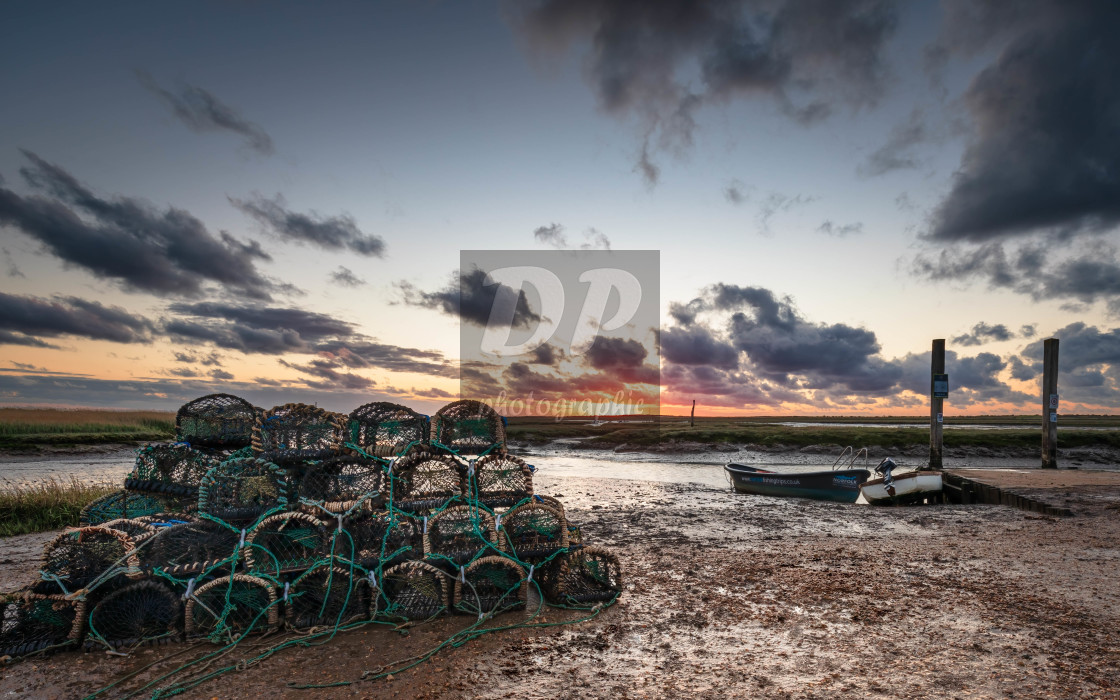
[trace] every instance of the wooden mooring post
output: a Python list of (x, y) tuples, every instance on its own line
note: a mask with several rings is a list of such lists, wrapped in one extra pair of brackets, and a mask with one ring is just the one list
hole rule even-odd
[(1042, 468), (1058, 468), (1056, 452), (1057, 438), (1057, 427), (1059, 396), (1058, 391), (1058, 369), (1059, 341), (1056, 337), (1044, 340), (1043, 378), (1042, 387)]
[[(945, 339), (935, 339), (932, 344), (931, 361), (931, 377), (930, 394), (931, 400), (929, 470), (941, 470), (943, 461), (943, 406), (944, 398), (941, 394), (939, 383), (939, 378), (945, 376)], [(944, 388), (948, 389), (946, 380)]]
[(692, 407), (690, 417), (690, 427), (694, 427), (694, 420), (695, 414), (696, 400), (692, 400)]

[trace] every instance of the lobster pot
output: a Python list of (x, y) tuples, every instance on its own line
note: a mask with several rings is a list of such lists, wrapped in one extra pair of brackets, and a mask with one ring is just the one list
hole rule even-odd
[(180, 639), (183, 632), (183, 603), (180, 595), (165, 584), (152, 580), (143, 580), (134, 582), (110, 593), (94, 606), (89, 616), (85, 648), (94, 650), (106, 647), (110, 649), (130, 648)]
[(239, 560), (241, 533), (215, 522), (203, 520), (198, 522), (173, 525), (162, 529), (141, 550), (140, 564), (143, 570), (151, 572), (158, 571), (179, 579), (191, 578), (203, 573), (225, 572)]
[(195, 590), (186, 603), (185, 612), (185, 633), (188, 638), (205, 638), (217, 644), (226, 644), (237, 641), (247, 634), (259, 634), (276, 629), (279, 621), (279, 612), (275, 587), (268, 580), (244, 574), (233, 574), (209, 582)]
[(186, 444), (162, 444), (147, 446), (139, 451), (134, 468), (125, 481), (126, 490), (185, 497), (196, 497), (199, 484), (208, 470), (222, 462), (219, 454), (208, 450), (198, 449)]
[(358, 508), (381, 509), (384, 504), (382, 491), (385, 472), (380, 462), (366, 458), (350, 456), (340, 456), (326, 460), (307, 473), (299, 484), (298, 496), (301, 507), (315, 515), (329, 514), (337, 516)]
[(348, 441), (366, 453), (385, 458), (403, 455), (415, 446), (420, 446), (428, 441), (429, 419), (407, 407), (387, 402), (376, 402), (363, 405), (353, 411), (348, 418)]
[(188, 513), (162, 513), (153, 515), (141, 516), (131, 519), (135, 522), (152, 525), (158, 531), (174, 525), (198, 522), (199, 518), (196, 515)]
[(133, 544), (137, 546), (145, 540), (158, 532), (160, 528), (143, 519), (117, 519), (102, 524), (101, 526), (119, 531), (125, 533), (132, 540)]
[(63, 594), (75, 592), (88, 586), (97, 580), (104, 581), (123, 575), (134, 578), (140, 576), (139, 562), (135, 550), (135, 543), (126, 533), (102, 526), (67, 529), (44, 547), (41, 574), (50, 592)]
[(202, 480), (198, 495), (198, 511), (232, 525), (244, 524), (271, 510), (285, 507), (288, 502), (288, 490), (287, 473), (274, 463), (261, 459), (237, 459), (224, 462), (208, 471)]
[(321, 564), (310, 569), (300, 576), (290, 585), (285, 602), (285, 621), (291, 629), (301, 632), (308, 632), (317, 627), (333, 627), (370, 619), (370, 587), (368, 579), (355, 571), (344, 567)]
[(418, 453), (398, 461), (394, 466), (391, 483), (387, 483), (387, 490), (391, 485), (391, 499), (394, 507), (412, 513), (421, 513), (427, 510), (443, 507), (451, 500), (461, 497), (464, 491), (464, 472), (460, 464), (452, 456), (423, 453)]
[(449, 597), (452, 583), (448, 575), (436, 567), (421, 561), (408, 561), (386, 569), (382, 576), (380, 594), (376, 603), (379, 615), (389, 619), (424, 620), (443, 614), (449, 607)]
[(329, 536), (325, 523), (307, 514), (298, 512), (287, 512), (270, 516), (264, 519), (249, 532), (244, 553), (246, 564), (251, 573), (276, 577), (283, 573), (305, 570), (324, 557), (328, 550)]
[(344, 521), (344, 529), (340, 532), (336, 530), (333, 535), (332, 554), (336, 559), (353, 562), (367, 569), (385, 568), (410, 559), (419, 559), (422, 555), (423, 546), (421, 529), (417, 522), (411, 518), (391, 515), (386, 512), (360, 514)]
[(0, 597), (0, 655), (15, 658), (39, 652), (51, 651), (77, 644), (81, 637), (85, 618), (85, 602), (81, 600), (66, 600), (62, 595), (46, 595), (24, 592)]
[(188, 402), (178, 409), (175, 422), (177, 438), (192, 445), (227, 450), (232, 450), (249, 446), (259, 410), (244, 399), (228, 394), (211, 394)]
[(564, 515), (547, 505), (531, 501), (513, 509), (501, 516), (498, 540), (504, 550), (512, 552), (520, 561), (537, 561), (550, 556), (558, 550), (567, 549), (569, 545), (568, 534), (568, 526)]
[(562, 502), (555, 498), (547, 495), (534, 494), (530, 500), (534, 503), (541, 504), (549, 507), (563, 515), (565, 514), (565, 508)]
[(275, 407), (261, 414), (253, 429), (252, 442), (255, 455), (284, 466), (308, 460), (321, 460), (335, 455), (342, 446), (346, 420), (344, 416), (310, 405), (294, 403)]
[(467, 495), (490, 507), (506, 507), (514, 505), (533, 495), (532, 469), (521, 458), (499, 453), (485, 456), (473, 463), (467, 472), (469, 489)]
[(449, 507), (427, 519), (423, 535), (425, 558), (449, 561), (456, 564), (461, 564), (471, 560), (487, 545), (497, 543), (493, 517), (486, 512), (466, 505)]
[(481, 557), (460, 570), (460, 574), (455, 580), (453, 602), (455, 610), (462, 613), (484, 615), (525, 607), (528, 583), (525, 570), (514, 562), (502, 556)]
[(430, 437), (433, 446), (441, 446), (461, 455), (481, 455), (489, 452), (506, 450), (506, 433), (503, 419), (493, 408), (482, 402), (471, 400), (461, 400), (444, 406), (432, 417)]
[(584, 547), (559, 557), (558, 565), (549, 568), (543, 575), (545, 592), (550, 602), (566, 604), (582, 604), (612, 600), (622, 593), (621, 567), (617, 557), (605, 549), (597, 547)]
[(165, 494), (158, 494), (139, 493), (123, 490), (98, 498), (87, 505), (80, 511), (79, 522), (81, 526), (99, 525), (109, 521), (124, 518), (133, 518), (168, 513), (180, 513), (193, 511), (195, 507), (195, 499), (191, 497), (182, 497)]

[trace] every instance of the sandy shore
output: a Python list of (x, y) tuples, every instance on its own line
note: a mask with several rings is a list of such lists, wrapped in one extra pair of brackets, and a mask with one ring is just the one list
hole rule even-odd
[[(576, 697), (882, 697), (886, 698), (1057, 697), (1120, 697), (1120, 494), (1077, 500), (1074, 518), (1049, 518), (997, 506), (930, 506), (894, 509), (737, 495), (707, 487), (539, 475), (536, 489), (571, 503), (569, 515), (594, 542), (613, 548), (623, 562), (627, 590), (619, 602), (591, 621), (575, 625), (501, 631), (438, 653), (430, 660), (389, 680), (362, 681), (362, 674), (427, 651), (471, 621), (454, 616), (401, 633), (373, 626), (341, 634), (322, 647), (284, 652), (185, 693), (186, 698), (332, 697), (533, 698)], [(121, 686), (129, 690), (214, 648), (176, 644), (138, 651), (127, 659), (98, 653), (68, 653), (17, 663), (0, 671), (0, 693), (7, 697), (83, 697), (133, 670), (158, 662)], [(7, 591), (33, 578), (37, 562), (23, 560), (44, 541), (40, 535), (0, 542), (1, 587)], [(352, 685), (312, 690), (291, 689), (288, 684), (352, 681)], [(258, 648), (237, 649), (223, 664), (258, 655)], [(572, 612), (551, 610), (544, 617), (550, 623), (578, 617)], [(500, 622), (513, 625), (525, 616), (509, 613)]]

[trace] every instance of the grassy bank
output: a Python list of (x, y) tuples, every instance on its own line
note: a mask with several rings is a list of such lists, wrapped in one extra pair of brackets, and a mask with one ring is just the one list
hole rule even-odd
[(170, 440), (174, 433), (174, 413), (155, 411), (66, 410), (56, 409), (0, 408), (0, 449), (27, 449), (39, 445), (64, 446), (111, 443), (134, 444), (144, 441)]
[(10, 536), (51, 530), (78, 525), (80, 512), (88, 503), (118, 489), (108, 484), (87, 484), (72, 477), (68, 482), (55, 479), (37, 484), (16, 486), (0, 489), (0, 537)]
[[(596, 424), (586, 421), (559, 421), (531, 418), (511, 419), (508, 431), (510, 439), (540, 445), (557, 439), (578, 438), (577, 445), (591, 448), (612, 449), (623, 445), (633, 449), (649, 448), (666, 443), (742, 444), (776, 448), (781, 446), (797, 448), (813, 445), (872, 446), (901, 449), (929, 444), (929, 426), (899, 427), (869, 427), (849, 425), (857, 419), (787, 418), (697, 419), (695, 427), (689, 427), (686, 419), (673, 417), (654, 422), (621, 421)], [(1040, 441), (1040, 417), (1022, 416), (947, 421), (943, 440), (946, 448), (1037, 449)], [(1062, 420), (1058, 438), (1060, 447), (1103, 447), (1120, 448), (1120, 416), (1071, 416)], [(874, 423), (903, 426), (918, 421), (912, 418), (874, 419)], [(993, 430), (967, 427), (979, 424), (1010, 425), (1021, 429)], [(812, 423), (808, 425), (791, 426), (778, 423)], [(1091, 430), (1086, 427), (1110, 428)]]

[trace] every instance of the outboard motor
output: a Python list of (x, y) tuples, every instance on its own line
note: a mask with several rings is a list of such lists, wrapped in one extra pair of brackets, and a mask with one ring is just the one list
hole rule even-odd
[(893, 460), (888, 457), (883, 459), (875, 468), (875, 472), (883, 476), (884, 478), (884, 486), (890, 491), (893, 483), (892, 472), (898, 466)]

